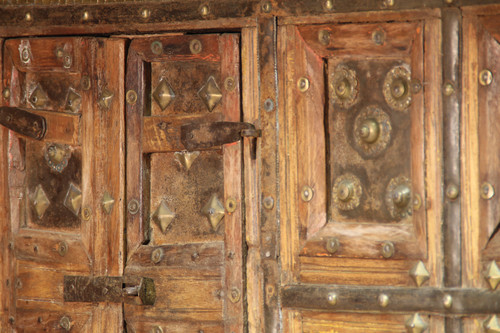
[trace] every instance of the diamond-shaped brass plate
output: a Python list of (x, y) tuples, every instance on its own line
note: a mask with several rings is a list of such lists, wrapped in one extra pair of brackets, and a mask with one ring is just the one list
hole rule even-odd
[(82, 195), (81, 190), (72, 183), (70, 183), (70, 185), (64, 201), (64, 206), (68, 208), (74, 215), (78, 216), (81, 207), (82, 201)]
[(41, 219), (46, 211), (50, 204), (50, 202), (41, 184), (39, 184), (36, 188), (33, 197), (33, 203), (38, 218)]
[(163, 112), (176, 96), (172, 88), (166, 79), (161, 79), (160, 83), (159, 84), (153, 93), (153, 97), (160, 107)]
[(408, 333), (420, 333), (424, 332), (427, 328), (428, 326), (426, 322), (424, 322), (418, 313), (415, 313), (405, 324)]
[(430, 277), (430, 274), (422, 261), (419, 261), (418, 263), (413, 266), (409, 273), (409, 274), (415, 282), (418, 287), (422, 286)]
[(66, 110), (68, 110), (74, 113), (76, 113), (80, 110), (82, 98), (81, 97), (73, 88), (69, 88), (66, 104)]
[(98, 103), (101, 108), (105, 110), (107, 110), (110, 108), (114, 95), (114, 93), (109, 90), (110, 89), (104, 88), (101, 93), (99, 97), (99, 101)]
[(489, 263), (485, 273), (485, 277), (489, 284), (491, 288), (491, 289), (495, 290), (500, 282), (500, 270), (498, 266), (494, 260)]
[(489, 317), (484, 321), (483, 325), (487, 333), (500, 333), (500, 325), (498, 321), (498, 317), (495, 315), (493, 315)]
[(222, 94), (213, 76), (210, 76), (206, 84), (199, 90), (198, 94), (205, 104), (210, 112), (215, 108), (222, 98)]
[(114, 205), (114, 198), (107, 192), (105, 192), (103, 196), (102, 203), (104, 211), (109, 215)]
[(36, 108), (41, 108), (45, 106), (48, 100), (47, 94), (46, 94), (40, 86), (37, 86), (33, 91), (29, 97), (29, 101), (35, 109)]
[(167, 229), (174, 219), (175, 217), (175, 213), (171, 211), (164, 201), (162, 201), (158, 207), (154, 215), (154, 219), (164, 234), (167, 230)]
[(201, 212), (208, 218), (211, 225), (214, 231), (216, 231), (219, 225), (225, 214), (224, 208), (222, 204), (217, 197), (217, 195), (213, 194), (209, 201), (204, 207)]
[(196, 159), (200, 154), (200, 152), (198, 151), (189, 152), (187, 151), (183, 151), (181, 152), (176, 152), (174, 153), (174, 157), (186, 170), (190, 170), (191, 166)]

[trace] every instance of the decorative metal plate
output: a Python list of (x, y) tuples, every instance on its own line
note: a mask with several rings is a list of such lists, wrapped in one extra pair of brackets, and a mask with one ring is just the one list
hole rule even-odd
[(343, 108), (349, 108), (356, 104), (359, 91), (359, 85), (356, 73), (355, 71), (344, 65), (339, 65), (335, 70), (332, 76), (330, 86), (330, 95), (334, 103), (334, 104), (338, 105)]
[(368, 106), (359, 113), (355, 120), (353, 133), (355, 145), (361, 150), (366, 157), (373, 157), (384, 151), (387, 147), (391, 139), (392, 126), (388, 114), (382, 111), (378, 106)]
[(402, 66), (397, 66), (390, 70), (387, 74), (384, 82), (383, 89), (383, 93), (386, 101), (391, 108), (398, 111), (403, 111), (407, 109), (410, 105), (412, 101), (411, 84), (411, 74), (409, 70)]
[(222, 99), (222, 93), (219, 88), (213, 76), (210, 76), (208, 79), (206, 84), (199, 90), (198, 95), (203, 101), (210, 112), (214, 111), (213, 110)]
[(413, 214), (412, 213), (412, 204), (411, 181), (407, 177), (403, 176), (399, 176), (390, 180), (390, 181), (386, 189), (386, 195), (385, 199), (387, 208), (392, 217), (396, 219), (401, 219)]
[(82, 202), (82, 193), (80, 189), (72, 183), (70, 183), (66, 197), (64, 202), (64, 206), (66, 206), (76, 217), (77, 215), (78, 217)]
[(61, 173), (66, 167), (71, 156), (71, 152), (68, 146), (66, 145), (52, 143), (47, 145), (44, 153), (45, 159), (50, 168), (54, 171)]
[(153, 97), (160, 107), (163, 112), (176, 96), (171, 86), (166, 79), (162, 79), (153, 93)]
[(352, 210), (358, 207), (360, 203), (360, 201), (363, 191), (360, 180), (355, 176), (349, 173), (347, 173), (338, 177), (335, 181), (332, 191), (333, 200), (335, 205), (341, 210)]

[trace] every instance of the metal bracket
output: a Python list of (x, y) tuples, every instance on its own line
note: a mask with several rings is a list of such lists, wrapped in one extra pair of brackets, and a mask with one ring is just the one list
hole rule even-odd
[(125, 296), (138, 296), (143, 305), (154, 305), (156, 298), (156, 293), (154, 279), (143, 277), (138, 285), (123, 288), (124, 277), (100, 277), (78, 276), (64, 276), (64, 302), (105, 302), (122, 303)]
[(17, 133), (40, 141), (45, 136), (46, 130), (46, 121), (44, 117), (19, 108), (3, 106), (0, 109), (0, 124)]
[(261, 130), (255, 128), (253, 124), (242, 122), (216, 122), (212, 123), (193, 123), (181, 126), (181, 142), (187, 150), (192, 150), (205, 149), (239, 141), (243, 137), (247, 137), (256, 138), (261, 136)]

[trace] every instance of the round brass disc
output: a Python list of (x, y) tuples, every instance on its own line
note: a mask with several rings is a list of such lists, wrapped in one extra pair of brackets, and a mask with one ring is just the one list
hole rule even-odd
[(392, 127), (388, 114), (386, 113), (376, 106), (369, 106), (362, 110), (355, 119), (353, 132), (354, 142), (359, 151), (367, 158), (376, 156), (385, 150), (390, 142), (391, 137)]
[(356, 104), (359, 91), (359, 85), (357, 77), (355, 71), (351, 69), (344, 65), (339, 65), (335, 70), (331, 77), (331, 81), (329, 85), (330, 89), (330, 95), (334, 103), (335, 104), (343, 108), (349, 108)]
[(412, 101), (411, 82), (411, 73), (405, 67), (401, 66), (397, 66), (390, 70), (387, 74), (384, 82), (383, 89), (383, 93), (386, 101), (389, 106), (393, 109), (399, 111), (403, 111), (407, 109), (410, 105)]
[(332, 191), (332, 195), (334, 203), (336, 207), (341, 210), (352, 210), (359, 206), (361, 197), (363, 192), (360, 180), (355, 176), (349, 173), (347, 173), (338, 177), (335, 181)]
[(399, 220), (408, 216), (412, 214), (413, 205), (411, 189), (411, 181), (407, 177), (403, 176), (399, 176), (390, 180), (390, 181), (386, 189), (386, 195), (385, 199), (387, 208), (392, 217)]

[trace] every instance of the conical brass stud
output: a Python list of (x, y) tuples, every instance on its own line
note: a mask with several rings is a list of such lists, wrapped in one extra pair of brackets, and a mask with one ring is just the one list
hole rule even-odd
[(159, 226), (163, 233), (165, 233), (167, 229), (175, 217), (175, 213), (171, 211), (164, 201), (162, 201), (158, 207), (154, 215), (154, 218), (158, 226)]
[(489, 317), (484, 321), (483, 325), (487, 333), (500, 333), (500, 325), (498, 321), (498, 317), (495, 315), (493, 315)]
[(38, 218), (41, 219), (46, 211), (50, 204), (50, 202), (44, 190), (43, 189), (41, 184), (36, 187), (33, 197), (33, 203)]
[(491, 261), (488, 265), (488, 266), (485, 273), (485, 277), (488, 282), (493, 290), (495, 290), (500, 282), (500, 270), (498, 266), (495, 261)]
[(70, 88), (68, 92), (67, 100), (66, 105), (66, 110), (68, 110), (74, 113), (78, 112), (80, 110), (82, 98), (81, 97), (73, 88)]
[(111, 91), (106, 88), (104, 88), (99, 97), (99, 101), (98, 103), (101, 108), (105, 110), (109, 110), (110, 107), (113, 99), (114, 95)]
[(200, 152), (199, 151), (195, 151), (191, 152), (184, 151), (182, 152), (175, 152), (174, 154), (174, 158), (187, 170), (189, 170), (193, 163), (200, 154)]
[(418, 313), (415, 313), (410, 319), (406, 321), (405, 326), (408, 333), (421, 333), (425, 331), (428, 327), (427, 323), (424, 321), (422, 319)]
[(200, 90), (198, 94), (205, 104), (210, 112), (214, 111), (213, 110), (222, 98), (222, 94), (213, 76), (210, 76), (207, 82)]
[(80, 189), (76, 187), (73, 183), (70, 183), (70, 185), (64, 202), (64, 206), (68, 208), (74, 215), (78, 216), (81, 207), (82, 201), (82, 194)]
[(216, 231), (219, 225), (225, 214), (224, 208), (223, 206), (217, 197), (217, 195), (213, 194), (209, 201), (204, 207), (201, 212), (204, 215), (208, 218), (211, 225), (214, 231)]
[(104, 211), (108, 214), (111, 212), (114, 205), (115, 200), (114, 199), (108, 192), (105, 192), (103, 196), (102, 203)]
[(418, 287), (422, 286), (430, 277), (430, 274), (426, 268), (424, 262), (420, 261), (410, 270), (409, 274), (413, 279)]
[(37, 86), (30, 95), (29, 100), (33, 107), (37, 108), (41, 108), (45, 106), (48, 100), (48, 98), (46, 94), (40, 86)]
[(176, 96), (170, 85), (167, 81), (166, 79), (162, 79), (157, 87), (154, 91), (153, 93), (153, 97), (160, 107), (163, 112), (166, 108), (172, 101)]

